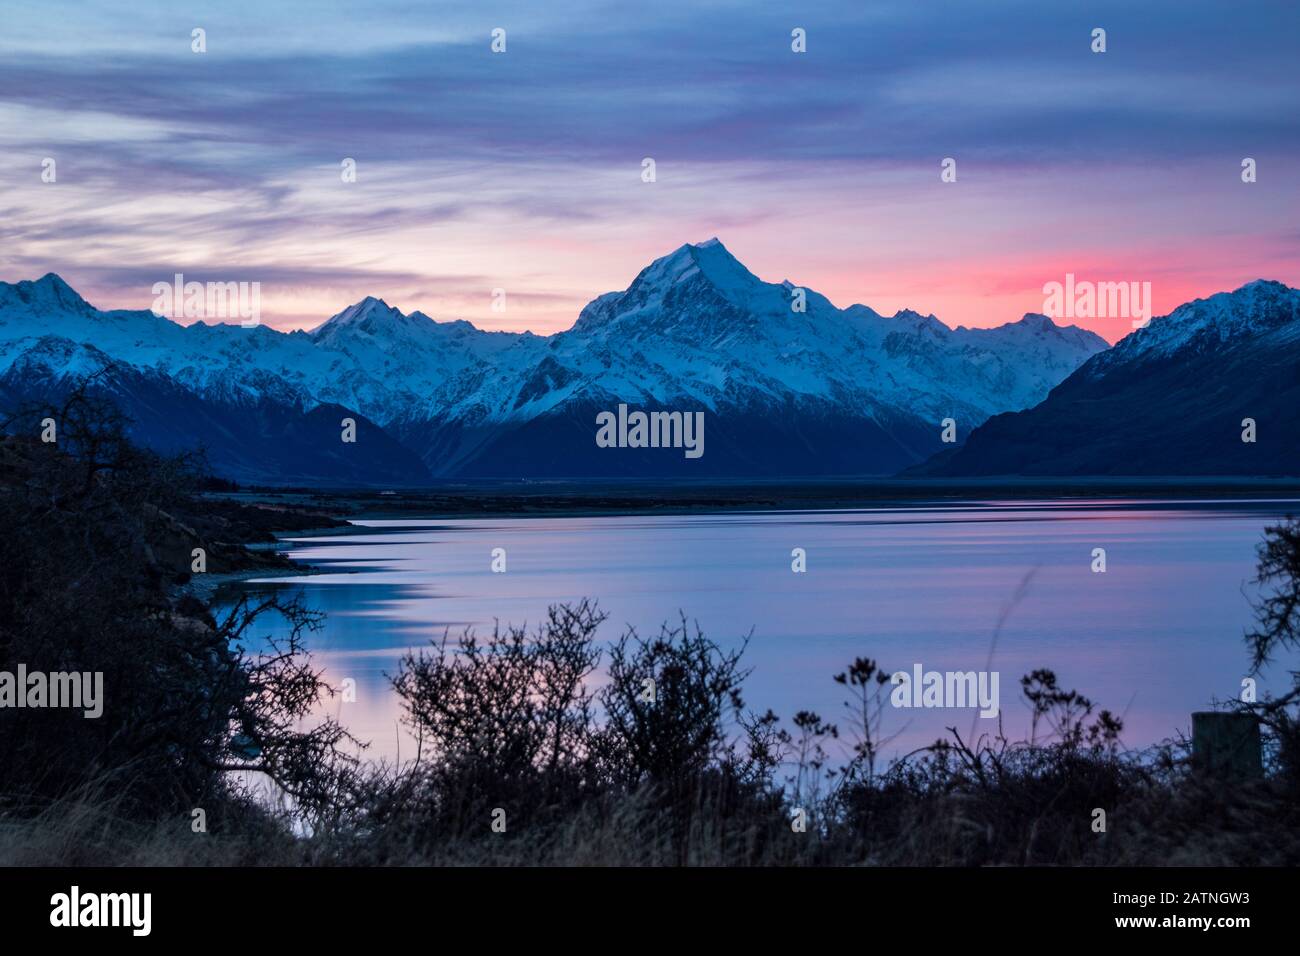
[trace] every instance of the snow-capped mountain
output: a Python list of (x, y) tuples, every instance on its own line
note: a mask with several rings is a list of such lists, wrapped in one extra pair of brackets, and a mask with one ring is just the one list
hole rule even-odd
[(317, 352), (339, 356), (334, 368), (347, 387), (333, 396), (337, 400), (349, 399), (384, 423), (427, 404), (432, 396), (455, 396), (466, 380), (473, 380), (496, 364), (502, 351), (528, 352), (528, 344), (538, 338), (529, 333), (482, 332), (467, 321), (437, 322), (419, 311), (406, 315), (377, 298), (367, 297), (306, 334)]
[[(573, 328), (514, 351), (522, 361), (495, 365), (491, 374), (458, 397), (443, 393), (389, 425), (432, 466), (464, 474), (584, 474), (807, 475), (891, 473), (940, 449), (941, 420), (953, 417), (961, 435), (996, 412), (1028, 407), (1106, 342), (1083, 329), (1059, 327), (1041, 315), (994, 329), (950, 329), (934, 318), (903, 312), (889, 319), (862, 305), (839, 310), (822, 295), (791, 284), (761, 282), (716, 240), (684, 246), (648, 265), (624, 292), (601, 295), (583, 310)], [(593, 444), (595, 415), (620, 403), (647, 409), (706, 411), (711, 445), (702, 459), (687, 463), (654, 449), (613, 454)]]
[(1090, 359), (1031, 410), (996, 416), (974, 431), (963, 447), (917, 467), (916, 473), (946, 476), (1001, 475), (1300, 475), (1300, 306), (1300, 291), (1277, 282), (1258, 280), (1231, 292), (1192, 301), (1132, 333), (1112, 348)]
[[(993, 414), (1031, 406), (1106, 343), (1094, 334), (1034, 314), (995, 329), (950, 328), (933, 317), (905, 311), (888, 318), (861, 304), (841, 310), (811, 289), (759, 280), (715, 240), (682, 247), (646, 266), (625, 291), (602, 295), (585, 307), (572, 329), (549, 336), (485, 332), (464, 321), (438, 322), (419, 312), (405, 314), (369, 296), (307, 333), (198, 322), (186, 327), (146, 311), (98, 311), (54, 274), (33, 282), (0, 283), (0, 375), (39, 361), (50, 382), (85, 370), (101, 356), (147, 378), (167, 381), (200, 399), (236, 409), (269, 402), (307, 412), (324, 403), (354, 409), (415, 452), (434, 475), (549, 476), (647, 475), (718, 476), (891, 473), (940, 450), (940, 420), (954, 418), (961, 436)], [(707, 454), (690, 463), (661, 449), (601, 449), (595, 445), (595, 415), (622, 403), (638, 408), (706, 412), (708, 424)], [(60, 342), (86, 346), (94, 352), (57, 347)]]
[(466, 323), (436, 323), (419, 312), (407, 317), (376, 299), (364, 299), (311, 332), (284, 333), (268, 328), (198, 322), (185, 326), (147, 311), (96, 311), (56, 275), (50, 274), (34, 282), (0, 283), (0, 371), (39, 339), (50, 335), (93, 346), (114, 360), (136, 368), (162, 373), (202, 395), (214, 395), (230, 401), (255, 401), (267, 395), (308, 405), (333, 401), (386, 419), (442, 385), (451, 374), (472, 361), (477, 342), (497, 340), (497, 334), (480, 332)]
[[(137, 441), (165, 454), (203, 449), (216, 474), (245, 483), (318, 486), (425, 485), (431, 477), (423, 462), (374, 423), (356, 411), (331, 403), (315, 403), (310, 408), (266, 394), (254, 397), (244, 394), (233, 400), (214, 390), (203, 396), (160, 371), (117, 363), (96, 347), (51, 335), (41, 338), (0, 372), (0, 410), (17, 415), (11, 426), (18, 431), (36, 432), (36, 415), (24, 423), (22, 412), (58, 404), (84, 377), (93, 376), (94, 391), (109, 396), (131, 419), (130, 431)], [(346, 417), (355, 422), (356, 445), (341, 442), (341, 424)]]
[[(1107, 346), (1097, 335), (1075, 328), (1060, 329), (1043, 315), (993, 329), (950, 329), (935, 318), (904, 311), (889, 319), (860, 304), (841, 311), (815, 291), (759, 281), (715, 239), (699, 245), (685, 245), (644, 269), (625, 292), (603, 295), (585, 308), (572, 329), (552, 337), (550, 355), (585, 383), (596, 383), (611, 395), (665, 402), (687, 397), (710, 407), (758, 398), (782, 402), (794, 397), (829, 401), (865, 414), (886, 407), (935, 422), (948, 414), (958, 418), (965, 428), (995, 412), (1032, 405), (1087, 356)], [(803, 310), (796, 310), (797, 291), (802, 292)], [(549, 400), (558, 401), (566, 393), (553, 390)]]

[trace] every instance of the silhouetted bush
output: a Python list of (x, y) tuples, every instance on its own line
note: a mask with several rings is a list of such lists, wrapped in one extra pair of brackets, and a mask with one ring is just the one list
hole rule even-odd
[[(23, 815), (94, 790), (112, 795), (113, 812), (124, 820), (145, 820), (174, 814), (178, 828), (189, 834), (191, 809), (203, 808), (210, 827), (220, 827), (227, 809), (242, 819), (249, 812), (228, 771), (249, 768), (269, 776), (309, 811), (329, 804), (349, 764), (336, 753), (344, 733), (330, 721), (306, 733), (295, 728), (326, 690), (302, 653), (301, 634), (319, 619), (299, 603), (272, 595), (245, 598), (221, 618), (173, 586), (189, 578), (192, 546), (210, 545), (175, 516), (191, 505), (200, 462), (190, 457), (163, 458), (135, 447), (125, 438), (125, 423), (112, 404), (85, 387), (74, 390), (58, 408), (25, 411), (5, 421), (0, 446), (0, 671), (103, 673), (103, 714), (91, 720), (80, 709), (0, 708), (0, 766), (5, 767), (0, 812)], [(258, 621), (273, 612), (288, 622), (288, 637), (267, 644), (254, 635)], [(24, 432), (51, 417), (58, 440), (50, 444)]]
[(1255, 603), (1256, 627), (1245, 636), (1252, 654), (1252, 663), (1256, 670), (1268, 663), (1276, 652), (1285, 648), (1300, 648), (1300, 522), (1289, 516), (1283, 523), (1267, 527), (1264, 538), (1257, 548), (1257, 569), (1255, 583), (1263, 591)]
[(593, 646), (594, 631), (605, 617), (585, 600), (574, 607), (553, 607), (531, 638), (524, 627), (497, 628), (485, 641), (468, 632), (452, 645), (447, 637), (431, 651), (408, 652), (392, 682), (403, 703), (406, 719), (420, 740), (422, 807), (432, 825), (452, 834), (481, 826), (492, 808), (508, 803), (515, 820), (527, 820), (547, 806), (584, 791), (595, 781), (591, 750), (592, 696), (585, 684), (601, 656)]

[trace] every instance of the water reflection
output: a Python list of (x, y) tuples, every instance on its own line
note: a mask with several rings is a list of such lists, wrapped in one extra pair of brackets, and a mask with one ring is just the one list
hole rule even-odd
[[(319, 567), (323, 573), (240, 585), (301, 589), (308, 603), (328, 614), (323, 630), (308, 637), (314, 659), (333, 685), (351, 676), (359, 688), (357, 702), (326, 705), (379, 756), (412, 755), (413, 743), (398, 730), (399, 706), (386, 681), (407, 649), (468, 627), (490, 631), (493, 620), (537, 622), (549, 603), (594, 597), (610, 615), (601, 636), (611, 640), (627, 624), (649, 632), (682, 610), (724, 647), (749, 634), (747, 704), (783, 715), (810, 708), (833, 720), (841, 716), (844, 693), (830, 678), (856, 656), (875, 657), (887, 669), (982, 670), (989, 659), (1001, 675), (1003, 721), (1013, 734), (1027, 728), (1027, 710), (1019, 698), (1019, 676), (1039, 667), (1053, 668), (1063, 682), (1125, 717), (1125, 743), (1142, 747), (1188, 727), (1191, 711), (1237, 694), (1248, 660), (1241, 637), (1251, 618), (1245, 588), (1254, 568), (1254, 551), (1267, 522), (1297, 509), (1297, 502), (1111, 502), (951, 502), (845, 511), (662, 516), (361, 521), (351, 534), (287, 541), (290, 555)], [(897, 711), (885, 715), (898, 753), (928, 742), (954, 723), (968, 730), (971, 711)], [(1288, 662), (1279, 661), (1260, 688), (1282, 688)], [(506, 549), (507, 573), (491, 573), (492, 549)], [(807, 552), (807, 573), (790, 570), (794, 547)], [(1107, 573), (1091, 571), (1094, 548), (1106, 549)], [(1030, 574), (1023, 597), (1008, 610), (1008, 602)], [(1005, 613), (1006, 622), (993, 648), (993, 627)]]

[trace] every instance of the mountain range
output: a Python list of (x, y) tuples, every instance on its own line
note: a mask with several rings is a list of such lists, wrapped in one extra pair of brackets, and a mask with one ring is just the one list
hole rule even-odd
[[(1148, 362), (1166, 361), (1175, 377), (1188, 339), (1200, 344), (1207, 375), (1219, 350), (1273, 335), (1294, 354), (1295, 290), (1265, 282), (1183, 307), (1111, 348), (1093, 333), (1033, 313), (994, 329), (951, 328), (932, 316), (905, 310), (887, 317), (861, 304), (842, 309), (808, 288), (759, 280), (716, 240), (681, 247), (642, 269), (625, 291), (601, 295), (585, 307), (572, 328), (549, 336), (483, 331), (464, 321), (439, 321), (368, 296), (308, 332), (200, 322), (185, 326), (147, 311), (96, 310), (56, 275), (0, 286), (0, 407), (51, 400), (92, 371), (133, 420), (137, 439), (166, 451), (203, 445), (216, 473), (250, 484), (416, 485), (443, 478), (882, 476), (917, 467), (931, 474), (1042, 473), (1044, 457), (1028, 446), (1044, 406), (1069, 418), (1074, 394), (1111, 389), (1125, 376), (1142, 380)], [(693, 460), (670, 448), (601, 448), (595, 441), (597, 415), (623, 404), (633, 409), (705, 413), (705, 454)], [(999, 458), (994, 438), (1019, 414), (1028, 417), (1019, 458)], [(955, 419), (959, 450), (941, 442), (941, 422)], [(347, 416), (357, 421), (357, 442), (340, 441), (340, 421)], [(1078, 443), (1065, 438), (1044, 452), (1083, 455)], [(1191, 315), (1203, 330), (1189, 337)]]

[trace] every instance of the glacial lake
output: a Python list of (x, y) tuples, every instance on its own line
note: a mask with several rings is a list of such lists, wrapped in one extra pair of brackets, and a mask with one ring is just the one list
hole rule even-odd
[[(242, 582), (236, 587), (300, 589), (309, 605), (327, 613), (323, 628), (307, 637), (314, 661), (334, 687), (348, 677), (356, 681), (357, 701), (330, 700), (325, 708), (370, 745), (368, 757), (408, 760), (414, 756), (414, 740), (400, 725), (400, 708), (387, 680), (405, 651), (471, 628), (489, 634), (494, 621), (534, 624), (550, 604), (592, 597), (610, 615), (599, 634), (607, 642), (630, 624), (646, 637), (683, 612), (723, 648), (737, 647), (748, 633), (746, 709), (773, 710), (786, 721), (802, 709), (843, 725), (844, 688), (831, 679), (856, 657), (872, 657), (888, 670), (997, 671), (1002, 723), (1013, 740), (1027, 735), (1029, 710), (1020, 692), (1020, 676), (1038, 668), (1052, 668), (1060, 681), (1124, 718), (1124, 745), (1137, 749), (1190, 730), (1190, 713), (1238, 695), (1249, 664), (1242, 633), (1250, 624), (1255, 551), (1266, 525), (1300, 509), (1300, 501), (1085, 501), (906, 503), (857, 510), (669, 515), (358, 521), (349, 533), (285, 539), (287, 554), (321, 569), (319, 574)], [(929, 744), (949, 726), (991, 733), (998, 725), (971, 710), (885, 708), (886, 756)], [(1259, 681), (1260, 692), (1283, 689), (1296, 660), (1278, 659)], [(506, 573), (492, 572), (492, 551), (506, 551)], [(806, 552), (806, 573), (791, 571), (795, 547)], [(1097, 547), (1106, 549), (1106, 572), (1092, 571)]]

